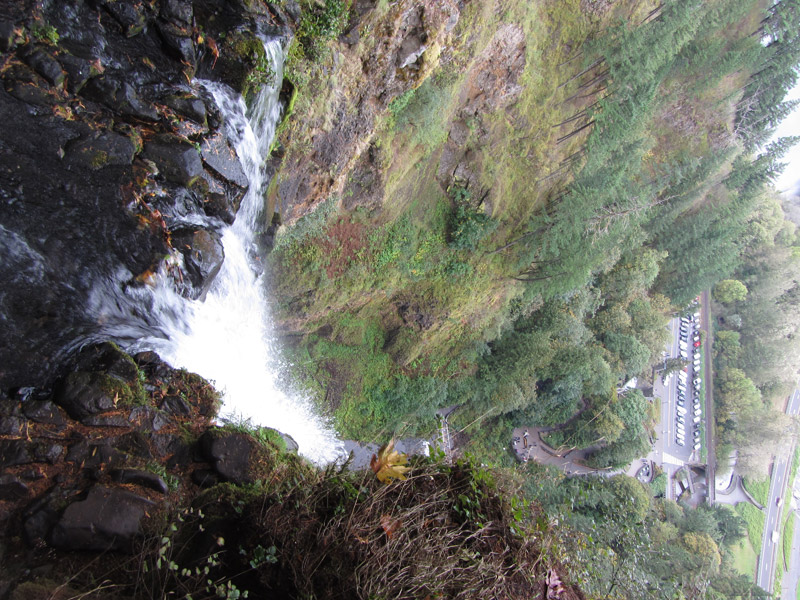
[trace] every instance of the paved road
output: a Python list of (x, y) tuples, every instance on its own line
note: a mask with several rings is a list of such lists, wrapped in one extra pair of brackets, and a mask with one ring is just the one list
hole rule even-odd
[(706, 474), (707, 482), (707, 504), (714, 506), (716, 499), (716, 459), (715, 440), (713, 439), (714, 427), (713, 383), (712, 352), (713, 335), (710, 323), (711, 316), (709, 294), (708, 290), (701, 293), (701, 313), (700, 326), (705, 332), (705, 362), (704, 366), (705, 400), (705, 410), (704, 417), (706, 426), (705, 431), (706, 436), (705, 443), (707, 454)]
[[(772, 592), (773, 584), (773, 577), (776, 558), (779, 553), (781, 515), (783, 506), (778, 506), (778, 499), (783, 498), (790, 469), (791, 457), (776, 457), (773, 464), (768, 500), (765, 510), (765, 523), (757, 574), (756, 584), (767, 592)], [(786, 410), (787, 414), (797, 414), (800, 407), (800, 391), (795, 390), (789, 400)], [(777, 531), (778, 542), (773, 541), (773, 534)]]
[(789, 570), (783, 575), (781, 597), (790, 600), (795, 599), (800, 579), (800, 518), (796, 512), (790, 518), (794, 518), (794, 531), (789, 562)]

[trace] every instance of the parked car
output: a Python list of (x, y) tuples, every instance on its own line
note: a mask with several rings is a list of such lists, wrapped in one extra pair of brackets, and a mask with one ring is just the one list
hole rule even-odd
[(676, 444), (679, 446), (685, 446), (685, 441), (681, 439), (676, 439)]
[(698, 415), (697, 415), (693, 417), (693, 423), (698, 424), (700, 423), (701, 419), (702, 418)]
[(701, 344), (700, 340), (697, 340), (693, 342), (693, 346), (696, 348), (699, 348)]
[(676, 410), (677, 413), (681, 415), (686, 415), (688, 411), (687, 410), (687, 409), (682, 406), (678, 406)]
[(699, 416), (703, 413), (702, 412), (700, 408), (696, 408), (695, 410), (694, 408), (693, 415), (695, 416)]
[(695, 450), (700, 450), (702, 445), (700, 441), (694, 443), (693, 448)]
[(680, 415), (677, 415), (676, 418), (677, 423), (680, 424), (684, 424), (685, 422), (684, 417)]

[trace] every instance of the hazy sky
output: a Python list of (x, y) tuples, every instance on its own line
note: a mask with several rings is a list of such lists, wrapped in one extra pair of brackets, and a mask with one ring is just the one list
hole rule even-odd
[[(776, 182), (776, 188), (780, 191), (787, 191), (800, 187), (800, 144), (797, 144), (788, 152), (782, 161), (789, 163), (781, 176)], [(800, 135), (800, 105), (781, 123), (776, 132), (776, 137), (783, 137), (791, 135)], [(787, 95), (785, 100), (790, 100), (800, 98), (800, 84), (797, 84)]]

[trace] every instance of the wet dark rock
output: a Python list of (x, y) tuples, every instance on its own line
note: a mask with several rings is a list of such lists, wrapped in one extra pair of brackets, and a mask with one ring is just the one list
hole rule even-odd
[(82, 441), (70, 447), (64, 461), (75, 463), (84, 468), (89, 469), (97, 469), (103, 466), (117, 466), (123, 464), (126, 458), (124, 453), (111, 446), (110, 440), (103, 440), (102, 442), (93, 444), (86, 441)]
[(148, 488), (163, 494), (168, 493), (168, 487), (165, 481), (159, 476), (149, 471), (133, 469), (114, 469), (110, 474), (113, 481), (120, 483), (137, 485)]
[(28, 105), (43, 106), (54, 106), (57, 102), (57, 98), (47, 92), (45, 86), (15, 78), (15, 79), (5, 79), (5, 88), (8, 94)]
[(12, 50), (16, 44), (16, 35), (14, 31), (14, 23), (10, 21), (0, 20), (0, 51), (5, 52)]
[(248, 179), (242, 168), (236, 152), (228, 143), (224, 136), (218, 133), (205, 139), (201, 146), (201, 155), (204, 163), (215, 173), (230, 183), (234, 184), (242, 188), (248, 187)]
[(63, 407), (72, 418), (79, 420), (94, 414), (115, 409), (119, 399), (117, 385), (113, 378), (103, 373), (81, 372), (70, 373), (57, 391), (55, 401)]
[(167, 96), (164, 101), (167, 106), (171, 108), (177, 113), (192, 120), (201, 125), (207, 125), (206, 112), (206, 107), (202, 99), (192, 94), (186, 93), (182, 94), (175, 94)]
[[(219, 193), (209, 193), (203, 206), (205, 213), (209, 216), (217, 218), (229, 225), (233, 224), (235, 219), (236, 211), (234, 204), (230, 201), (222, 189)], [(241, 193), (236, 199), (241, 200)]]
[(126, 383), (133, 383), (137, 381), (139, 376), (139, 371), (136, 363), (131, 356), (122, 350), (115, 343), (105, 342), (84, 348), (74, 359), (75, 370), (84, 371), (101, 372)]
[(220, 482), (220, 477), (218, 473), (211, 469), (197, 469), (192, 472), (192, 481), (197, 485), (201, 487), (210, 487)]
[(11, 501), (18, 500), (26, 497), (29, 491), (28, 486), (13, 475), (9, 474), (0, 475), (0, 500)]
[(206, 294), (221, 267), (224, 260), (224, 252), (220, 235), (215, 232), (202, 229), (194, 230), (179, 230), (172, 233), (172, 239), (173, 247), (180, 251), (184, 259), (184, 268), (193, 287), (184, 290), (185, 295), (193, 299), (201, 298)]
[(170, 395), (165, 397), (160, 405), (161, 410), (175, 416), (189, 416), (192, 410), (191, 406), (182, 398), (179, 396)]
[(23, 54), (23, 59), (33, 70), (44, 78), (52, 85), (60, 88), (63, 84), (65, 79), (65, 75), (58, 61), (42, 48), (35, 48)]
[(0, 464), (4, 467), (9, 467), (34, 462), (30, 450), (30, 444), (23, 440), (0, 440)]
[(191, 2), (184, 0), (165, 0), (162, 5), (160, 16), (164, 19), (172, 22), (178, 25), (187, 26), (191, 26), (193, 19), (193, 8)]
[(101, 4), (114, 18), (120, 25), (124, 34), (128, 37), (133, 37), (142, 31), (146, 24), (146, 17), (143, 3), (135, 3), (121, 2), (114, 0), (101, 0)]
[(36, 481), (45, 478), (45, 474), (38, 468), (32, 468), (22, 471), (19, 475), (20, 478), (26, 481)]
[(224, 480), (238, 484), (251, 483), (252, 479), (250, 471), (250, 460), (258, 443), (247, 435), (230, 432), (206, 431), (200, 439), (200, 447), (207, 460), (212, 463), (215, 470)]
[(202, 161), (196, 147), (174, 136), (166, 135), (159, 135), (151, 141), (145, 144), (143, 156), (156, 164), (161, 175), (168, 181), (188, 186), (203, 173)]
[(39, 423), (60, 426), (64, 426), (66, 422), (58, 407), (52, 401), (46, 400), (31, 400), (24, 403), (22, 409), (26, 417), (32, 421)]
[(10, 440), (0, 440), (0, 466), (7, 467), (38, 462), (47, 462), (53, 464), (59, 460), (63, 449), (60, 445), (54, 442), (44, 441)]
[[(178, 436), (166, 433), (157, 433), (150, 436), (150, 443), (154, 456), (162, 459), (169, 456), (174, 456), (184, 451), (188, 456), (190, 452), (188, 445)], [(181, 466), (185, 466), (181, 462)]]
[(49, 537), (50, 545), (65, 550), (84, 550), (103, 551), (112, 550), (131, 551), (134, 542), (141, 532), (141, 524), (147, 510), (156, 505), (152, 501), (124, 490), (97, 485), (89, 491), (86, 499), (72, 503), (66, 509), (51, 531)]
[(134, 431), (114, 439), (114, 446), (119, 450), (134, 456), (148, 460), (153, 458), (149, 443), (149, 436), (139, 431)]
[(135, 146), (129, 138), (111, 131), (94, 132), (91, 137), (70, 143), (66, 149), (66, 160), (69, 165), (74, 165), (94, 170), (102, 169), (110, 165), (131, 165), (135, 152)]
[(91, 61), (75, 56), (68, 54), (62, 54), (58, 59), (67, 75), (66, 80), (68, 91), (73, 94), (77, 94), (83, 87), (89, 79), (97, 74), (96, 70)]
[(0, 416), (0, 435), (17, 436), (24, 435), (27, 428), (27, 420), (21, 417), (13, 416)]
[(196, 62), (196, 56), (194, 43), (191, 36), (191, 28), (187, 26), (179, 26), (168, 22), (158, 21), (157, 24), (158, 31), (163, 41), (168, 52), (172, 54), (176, 59), (188, 64), (194, 69)]
[(102, 413), (85, 417), (80, 421), (85, 425), (100, 427), (116, 427), (125, 428), (130, 427), (130, 423), (124, 414), (108, 414)]
[(146, 121), (157, 121), (159, 117), (158, 113), (153, 106), (141, 98), (132, 85), (126, 81), (121, 81), (113, 76), (100, 76), (90, 80), (81, 90), (81, 94), (89, 98), (103, 103), (123, 115)]
[(34, 501), (23, 513), (23, 531), (26, 542), (31, 546), (35, 546), (43, 542), (52, 528), (59, 519), (59, 512), (58, 507), (64, 500), (64, 491), (57, 486), (46, 495)]
[(140, 406), (131, 410), (128, 419), (129, 424), (133, 424), (139, 429), (145, 429), (151, 431), (157, 432), (169, 423), (169, 419), (160, 411), (150, 406)]

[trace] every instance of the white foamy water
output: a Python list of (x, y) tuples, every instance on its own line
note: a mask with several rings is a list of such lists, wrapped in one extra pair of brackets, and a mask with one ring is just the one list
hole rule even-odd
[(250, 184), (234, 223), (221, 234), (226, 259), (204, 300), (192, 301), (179, 296), (170, 284), (168, 277), (160, 277), (150, 292), (151, 313), (148, 317), (156, 320), (155, 327), (163, 335), (140, 338), (135, 345), (137, 349), (154, 349), (173, 367), (183, 367), (212, 381), (225, 396), (221, 416), (235, 420), (246, 419), (252, 424), (272, 427), (290, 435), (299, 443), (299, 453), (318, 464), (328, 463), (340, 457), (342, 445), (329, 425), (316, 414), (310, 398), (297, 393), (287, 393), (278, 385), (277, 374), (287, 367), (279, 363), (263, 278), (254, 262), (257, 258), (254, 231), (262, 229), (265, 180), (263, 168), (281, 113), (278, 97), (282, 80), (283, 52), (280, 41), (265, 42), (265, 48), (275, 70), (273, 84), (262, 89), (249, 112), (241, 97), (225, 85), (213, 82), (197, 82), (212, 94), (224, 116), (226, 133), (235, 148)]

